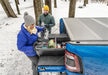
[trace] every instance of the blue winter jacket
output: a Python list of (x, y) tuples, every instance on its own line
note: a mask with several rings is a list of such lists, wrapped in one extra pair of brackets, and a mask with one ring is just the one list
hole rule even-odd
[(37, 41), (38, 37), (38, 32), (39, 32), (43, 31), (43, 27), (38, 27), (36, 26), (37, 31), (38, 30), (36, 34), (31, 34), (25, 29), (23, 25), (24, 25), (24, 22), (21, 26), (21, 29), (17, 36), (17, 46), (18, 50), (22, 51), (23, 52), (28, 56), (35, 56), (36, 55), (36, 51), (33, 50), (33, 43)]

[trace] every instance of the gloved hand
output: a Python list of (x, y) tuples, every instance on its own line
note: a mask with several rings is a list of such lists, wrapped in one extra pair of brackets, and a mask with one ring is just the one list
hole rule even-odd
[(49, 24), (45, 24), (45, 27), (48, 28), (49, 28)]
[(43, 32), (46, 32), (46, 28), (43, 28)]

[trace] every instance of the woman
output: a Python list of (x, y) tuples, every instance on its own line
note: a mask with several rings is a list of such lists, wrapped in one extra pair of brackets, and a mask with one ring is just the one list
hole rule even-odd
[(27, 14), (29, 13), (25, 12), (24, 15), (24, 22), (21, 26), (21, 29), (19, 33), (18, 32), (17, 40), (17, 44), (18, 50), (19, 50), (25, 53), (27, 56), (32, 62), (33, 75), (38, 75), (37, 69), (36, 71), (38, 61), (38, 57), (36, 53), (33, 49), (33, 43), (37, 41), (38, 37), (38, 32), (42, 32), (45, 28), (43, 27), (39, 27), (35, 26), (35, 22), (33, 17)]

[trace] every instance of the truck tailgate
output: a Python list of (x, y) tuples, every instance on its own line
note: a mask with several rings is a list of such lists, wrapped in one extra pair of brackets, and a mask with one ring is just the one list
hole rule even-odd
[(64, 60), (64, 56), (40, 56), (38, 66), (38, 72), (64, 72), (65, 71)]

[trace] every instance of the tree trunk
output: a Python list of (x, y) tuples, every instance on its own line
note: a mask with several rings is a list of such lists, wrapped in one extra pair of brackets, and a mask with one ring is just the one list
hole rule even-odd
[(25, 2), (26, 0), (23, 1)]
[(49, 7), (49, 13), (52, 14), (52, 9), (51, 0), (45, 0), (45, 5), (48, 5)]
[(17, 12), (20, 16), (20, 11), (18, 5), (18, 0), (15, 0), (17, 11)]
[(41, 0), (41, 6), (43, 9), (43, 0)]
[(86, 2), (86, 4), (88, 4), (88, 0)]
[(35, 0), (33, 1), (34, 5), (34, 9), (36, 22), (36, 25), (38, 25), (38, 21), (39, 17), (42, 12), (41, 4), (41, 0)]
[(20, 5), (19, 0), (17, 0), (19, 5)]
[(108, 0), (107, 1), (107, 7), (108, 5)]
[(64, 0), (66, 1), (68, 0)]
[(13, 9), (12, 9), (10, 4), (8, 0), (1, 0), (1, 4), (4, 10), (8, 17), (12, 17), (16, 18), (17, 17), (14, 12)]
[(69, 17), (70, 17), (74, 18), (75, 16), (75, 12), (76, 4), (76, 0), (70, 0), (70, 4), (69, 11)]
[(86, 6), (87, 0), (84, 0), (84, 2), (83, 6)]
[(57, 8), (57, 2), (58, 1), (54, 0), (54, 8)]

